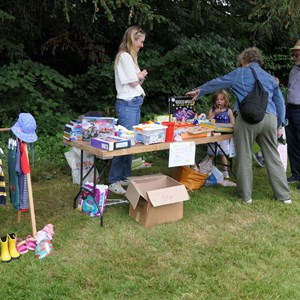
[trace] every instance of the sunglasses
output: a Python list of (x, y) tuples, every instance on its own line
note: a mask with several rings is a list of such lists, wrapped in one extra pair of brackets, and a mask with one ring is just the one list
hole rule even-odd
[(146, 32), (141, 28), (139, 28), (136, 32), (135, 34), (142, 33), (142, 34)]
[(295, 58), (299, 58), (300, 57), (300, 53), (294, 53), (293, 56)]

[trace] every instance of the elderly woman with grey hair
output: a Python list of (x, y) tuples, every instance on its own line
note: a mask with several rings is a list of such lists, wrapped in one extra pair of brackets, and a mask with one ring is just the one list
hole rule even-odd
[[(266, 168), (275, 199), (287, 204), (291, 203), (291, 197), (283, 165), (277, 150), (277, 138), (282, 135), (282, 125), (284, 124), (285, 112), (284, 99), (278, 84), (272, 75), (262, 69), (263, 59), (260, 50), (254, 46), (245, 50), (239, 54), (237, 60), (238, 68), (231, 72), (221, 77), (211, 80), (187, 93), (187, 95), (191, 96), (196, 100), (205, 95), (221, 89), (231, 88), (237, 98), (234, 109), (237, 114), (235, 124), (234, 137), (236, 148), (237, 170), (237, 189), (239, 197), (247, 204), (252, 203), (253, 174), (252, 169), (252, 149), (255, 141), (259, 145), (264, 156)], [(268, 94), (268, 103), (264, 118), (261, 122), (254, 124), (250, 124), (243, 120), (239, 112), (239, 104), (250, 92), (253, 88), (255, 83), (255, 78), (250, 68), (254, 69), (259, 80)]]

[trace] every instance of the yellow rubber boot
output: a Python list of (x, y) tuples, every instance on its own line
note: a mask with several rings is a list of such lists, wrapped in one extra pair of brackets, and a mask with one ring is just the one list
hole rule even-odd
[(16, 237), (15, 233), (12, 233), (7, 235), (8, 243), (9, 252), (12, 259), (16, 259), (20, 257), (20, 255), (16, 248)]
[(9, 252), (8, 244), (8, 240), (6, 235), (5, 237), (1, 237), (1, 258), (2, 262), (10, 262), (11, 260), (11, 256)]

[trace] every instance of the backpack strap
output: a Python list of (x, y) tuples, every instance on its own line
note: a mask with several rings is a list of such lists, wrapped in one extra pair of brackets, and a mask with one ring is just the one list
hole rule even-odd
[[(260, 81), (259, 80), (255, 71), (252, 67), (249, 67), (249, 70), (250, 68), (258, 84), (260, 85), (261, 89), (265, 91)], [(239, 99), (238, 102), (238, 106), (240, 110), (240, 104), (241, 106)]]
[(255, 70), (251, 67), (249, 67), (251, 70), (256, 80), (258, 80), (257, 74), (256, 74)]

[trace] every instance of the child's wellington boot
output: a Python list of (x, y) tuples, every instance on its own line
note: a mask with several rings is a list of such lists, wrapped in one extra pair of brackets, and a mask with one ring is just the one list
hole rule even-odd
[(16, 237), (15, 233), (12, 233), (7, 235), (8, 243), (9, 252), (12, 259), (16, 259), (20, 257), (20, 255), (16, 248)]
[(5, 237), (1, 237), (1, 258), (2, 262), (10, 262), (11, 258), (11, 256), (9, 252), (8, 244), (8, 240), (6, 235)]

